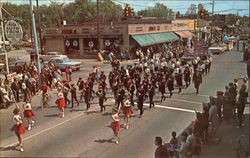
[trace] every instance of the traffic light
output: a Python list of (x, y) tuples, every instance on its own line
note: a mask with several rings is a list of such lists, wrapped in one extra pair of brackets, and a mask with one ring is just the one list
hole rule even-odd
[(131, 8), (130, 6), (129, 14), (130, 12), (129, 16), (133, 17), (134, 15), (134, 8)]
[(127, 5), (124, 9), (124, 15), (125, 17), (129, 17), (129, 7)]

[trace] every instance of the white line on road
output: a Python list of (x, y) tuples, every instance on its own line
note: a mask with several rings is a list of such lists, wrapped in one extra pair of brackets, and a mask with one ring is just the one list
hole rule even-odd
[[(195, 112), (196, 111), (187, 109), (172, 107), (168, 106), (156, 105), (155, 106), (155, 107), (160, 108), (168, 109), (173, 110), (186, 112), (195, 113)], [(145, 104), (143, 105), (149, 106), (149, 104)]]
[(166, 99), (170, 100), (177, 101), (189, 103), (202, 105), (202, 103), (200, 102), (191, 101), (179, 99), (169, 98)]

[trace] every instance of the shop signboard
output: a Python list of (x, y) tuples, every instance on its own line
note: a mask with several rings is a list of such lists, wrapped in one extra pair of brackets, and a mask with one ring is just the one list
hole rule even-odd
[(8, 20), (5, 26), (5, 35), (8, 41), (10, 41), (10, 42), (15, 44), (18, 43), (22, 42), (23, 34), (22, 26), (17, 22), (13, 20), (9, 20), (9, 22)]

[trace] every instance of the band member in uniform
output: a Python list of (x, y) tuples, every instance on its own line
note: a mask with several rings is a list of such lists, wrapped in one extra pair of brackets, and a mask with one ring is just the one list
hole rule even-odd
[(115, 141), (116, 144), (120, 143), (119, 142), (119, 132), (121, 128), (120, 125), (120, 124), (119, 120), (120, 122), (117, 110), (112, 116), (112, 119), (115, 121), (112, 122), (110, 126), (112, 129), (114, 133)]
[(170, 97), (169, 95), (170, 99), (173, 93), (172, 92), (174, 89), (174, 77), (172, 73), (169, 75), (169, 76), (167, 84), (168, 88), (168, 89), (170, 92)]
[(162, 95), (161, 98), (161, 103), (164, 98), (165, 101), (166, 97), (165, 95), (164, 95), (166, 91), (165, 81), (163, 78), (161, 82), (160, 80), (159, 87), (159, 91), (160, 91)]
[(181, 93), (182, 89), (182, 80), (183, 76), (181, 70), (179, 70), (179, 71), (176, 75), (176, 77), (175, 75), (176, 79), (177, 85), (179, 89), (178, 93)]
[(22, 119), (20, 115), (19, 114), (19, 109), (17, 108), (16, 107), (13, 111), (14, 114), (13, 118), (14, 124), (11, 129), (11, 131), (14, 131), (18, 139), (19, 143), (20, 151), (24, 151), (22, 143), (22, 137), (21, 135), (25, 133), (25, 128), (23, 124), (22, 123)]
[(77, 102), (77, 106), (79, 106), (79, 102), (77, 98), (76, 89), (74, 84), (71, 84), (71, 90), (70, 88), (71, 96), (71, 104), (72, 104), (71, 108), (73, 108), (74, 104), (74, 100)]
[(96, 94), (99, 98), (99, 104), (101, 109), (100, 113), (101, 112), (104, 110), (106, 110), (106, 109), (103, 103), (104, 103), (104, 98), (105, 100), (104, 96), (105, 98), (104, 94), (104, 90), (103, 92), (102, 86), (97, 87), (100, 89), (96, 92)]
[(199, 92), (199, 87), (202, 82), (202, 77), (201, 73), (200, 73), (196, 70), (194, 70), (193, 79), (194, 85), (196, 89), (196, 96)]
[(151, 104), (153, 108), (155, 105), (153, 100), (155, 92), (155, 87), (151, 84), (153, 83), (149, 83), (150, 85), (149, 90), (148, 94), (149, 92), (149, 96), (150, 104), (149, 108), (151, 108)]
[(186, 84), (186, 88), (190, 85), (191, 79), (191, 72), (189, 67), (187, 65), (184, 71), (184, 80)]
[(32, 110), (31, 105), (32, 104), (28, 103), (23, 105), (25, 106), (23, 107), (24, 109), (24, 116), (27, 120), (28, 124), (28, 130), (31, 130), (31, 128), (34, 124), (35, 120), (34, 122), (31, 118), (36, 115), (34, 113)]
[(59, 93), (58, 96), (58, 100), (57, 98), (56, 102), (60, 111), (60, 115), (63, 119), (64, 118), (64, 114), (65, 100), (63, 96), (63, 93)]
[(129, 100), (126, 100), (123, 105), (124, 120), (125, 122), (126, 129), (128, 129), (130, 125), (129, 121), (129, 117), (133, 114), (133, 112), (131, 108), (131, 104)]
[(144, 91), (141, 87), (139, 90), (138, 88), (138, 95), (137, 93), (138, 101), (138, 106), (137, 104), (139, 111), (140, 109), (140, 115), (139, 113), (140, 117), (141, 117), (143, 113), (143, 109), (144, 95), (145, 97)]

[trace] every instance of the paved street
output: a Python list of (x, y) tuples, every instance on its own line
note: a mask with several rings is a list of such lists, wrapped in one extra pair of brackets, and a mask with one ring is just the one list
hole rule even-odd
[[(157, 106), (152, 109), (148, 109), (147, 102), (144, 107), (146, 111), (141, 118), (138, 118), (139, 111), (134, 107), (134, 113), (131, 119), (131, 128), (127, 129), (121, 129), (120, 136), (121, 141), (118, 145), (114, 143), (113, 134), (112, 130), (107, 127), (111, 122), (111, 109), (114, 105), (114, 99), (110, 96), (105, 104), (107, 108), (106, 112), (100, 113), (100, 109), (97, 98), (92, 101), (90, 110), (85, 111), (86, 104), (82, 103), (71, 111), (70, 108), (66, 108), (65, 118), (61, 118), (57, 116), (59, 112), (55, 104), (55, 100), (51, 100), (51, 107), (41, 110), (40, 105), (40, 96), (33, 97), (32, 103), (36, 114), (35, 118), (36, 122), (32, 130), (27, 132), (24, 136), (24, 153), (14, 149), (13, 145), (17, 144), (17, 139), (14, 134), (9, 129), (12, 125), (12, 114), (13, 106), (6, 110), (0, 110), (1, 119), (0, 134), (0, 156), (5, 157), (53, 157), (111, 157), (128, 158), (132, 157), (149, 158), (153, 157), (156, 147), (154, 144), (154, 136), (161, 136), (165, 142), (169, 141), (171, 137), (171, 131), (175, 130), (178, 133), (182, 132), (184, 128), (188, 126), (195, 118), (194, 110), (202, 111), (201, 101), (208, 101), (208, 96), (212, 95), (216, 95), (216, 91), (220, 90), (224, 91), (224, 87), (236, 77), (246, 77), (246, 65), (242, 62), (242, 53), (231, 51), (223, 54), (214, 56), (212, 65), (211, 72), (203, 78), (203, 82), (200, 88), (200, 95), (196, 96), (193, 85), (186, 89), (180, 94), (175, 93), (171, 99), (167, 98), (163, 103), (156, 102)], [(73, 81), (76, 81), (79, 76), (86, 78), (96, 62), (85, 60), (84, 67), (81, 71), (73, 73)], [(107, 64), (103, 64), (99, 62), (98, 64), (104, 72), (108, 72), (112, 67)], [(156, 95), (156, 100), (160, 100), (160, 95)], [(249, 106), (244, 110), (249, 114)], [(24, 55), (22, 59), (28, 59)]]

